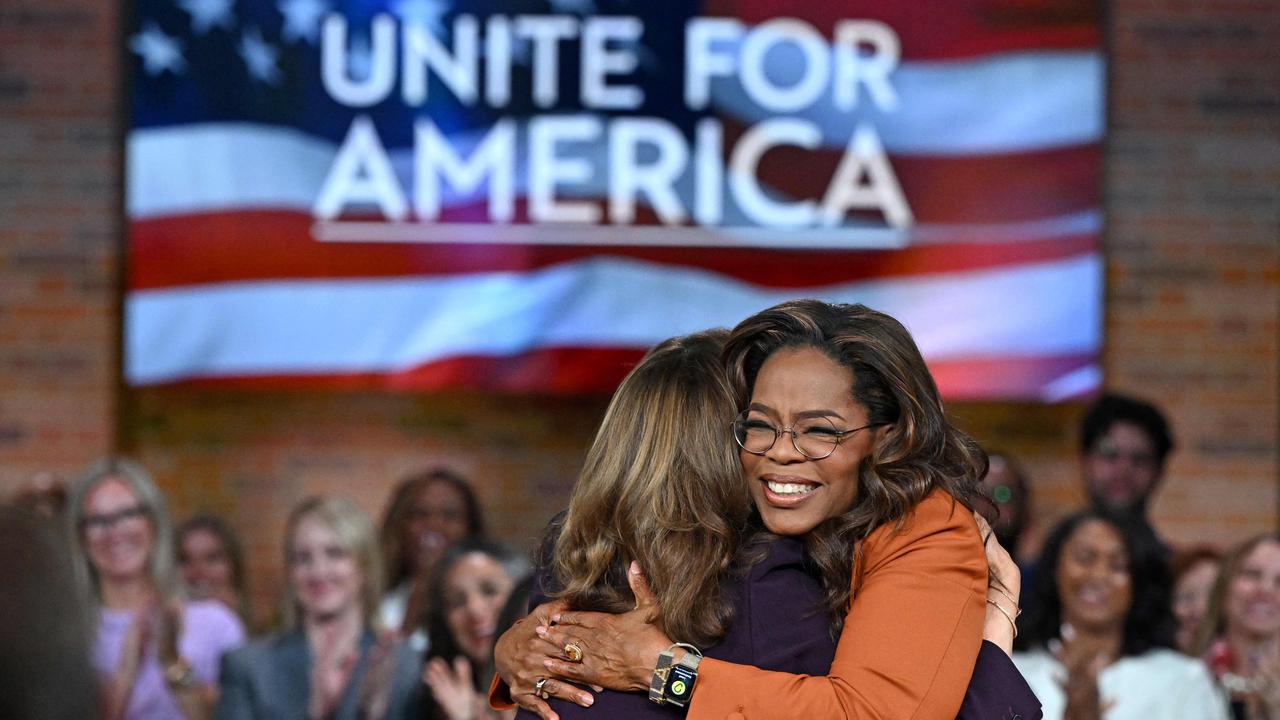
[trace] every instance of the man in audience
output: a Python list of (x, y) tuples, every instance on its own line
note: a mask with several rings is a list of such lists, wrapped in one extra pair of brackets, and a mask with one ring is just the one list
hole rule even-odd
[(1086, 494), (1092, 507), (1147, 519), (1148, 505), (1163, 476), (1167, 457), (1173, 448), (1174, 443), (1167, 420), (1155, 405), (1127, 396), (1109, 393), (1097, 399), (1085, 414), (1081, 426), (1082, 477)]

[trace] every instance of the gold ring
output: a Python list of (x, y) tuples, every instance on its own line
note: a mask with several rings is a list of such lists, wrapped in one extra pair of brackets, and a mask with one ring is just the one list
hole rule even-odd
[(582, 661), (583, 657), (583, 651), (580, 645), (575, 642), (570, 642), (564, 645), (563, 651), (566, 657), (570, 662), (577, 663)]
[(542, 699), (549, 699), (550, 695), (545, 689), (545, 685), (549, 682), (549, 678), (545, 677), (540, 677), (535, 685), (534, 695)]

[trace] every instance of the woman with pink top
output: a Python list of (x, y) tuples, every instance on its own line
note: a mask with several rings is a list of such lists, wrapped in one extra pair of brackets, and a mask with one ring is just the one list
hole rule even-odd
[(97, 624), (92, 660), (102, 686), (103, 717), (112, 720), (195, 720), (208, 717), (217, 693), (218, 670), (221, 654), (245, 641), (241, 620), (220, 601), (182, 601), (173, 560), (173, 533), (164, 499), (146, 472), (134, 462), (113, 458), (93, 465), (72, 484), (68, 499), (71, 545), (77, 573), (89, 593)]

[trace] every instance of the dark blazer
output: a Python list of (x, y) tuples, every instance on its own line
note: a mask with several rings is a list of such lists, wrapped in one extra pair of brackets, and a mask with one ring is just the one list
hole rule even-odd
[[(782, 537), (771, 542), (768, 557), (754, 565), (742, 581), (730, 584), (726, 589), (735, 607), (734, 620), (723, 640), (706, 650), (706, 657), (782, 672), (818, 676), (827, 675), (837, 648), (829, 633), (827, 617), (821, 606), (823, 594), (820, 582), (808, 569), (801, 540)], [(1041, 717), (1040, 704), (1007, 655), (994, 645), (983, 641), (959, 716), (959, 720), (1036, 720)], [(670, 720), (686, 716), (677, 708), (653, 704), (644, 694), (604, 691), (596, 694), (591, 709), (552, 698), (550, 704), (563, 720)], [(553, 582), (545, 562), (538, 572), (531, 607), (545, 600), (545, 590)], [(520, 720), (533, 720), (536, 716), (522, 709), (517, 716)]]
[[(223, 656), (220, 675), (221, 691), (215, 711), (215, 720), (308, 720), (307, 709), (311, 658), (309, 645), (301, 630), (261, 638)], [(395, 646), (387, 720), (423, 717), (424, 707), (420, 658), (402, 642)], [(359, 708), (359, 690), (374, 642), (373, 634), (367, 631), (361, 639), (361, 654), (343, 695), (330, 717), (334, 720), (382, 720), (375, 718), (361, 718)]]

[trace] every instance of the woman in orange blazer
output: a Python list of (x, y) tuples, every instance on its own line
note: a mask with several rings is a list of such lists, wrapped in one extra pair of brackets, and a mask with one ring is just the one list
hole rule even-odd
[[(908, 331), (893, 318), (863, 307), (797, 300), (768, 309), (742, 322), (729, 337), (724, 358), (744, 409), (732, 427), (762, 532), (804, 537), (810, 558), (822, 572), (831, 626), (840, 638), (830, 673), (823, 677), (791, 675), (708, 659), (700, 664), (689, 707), (689, 718), (719, 720), (810, 718), (955, 718), (981, 645), (986, 604), (997, 603), (1011, 618), (1017, 607), (989, 586), (982, 539), (966, 504), (987, 466), (981, 449), (946, 421), (936, 387)], [(645, 602), (635, 611), (618, 615), (564, 611), (537, 632), (554, 648), (574, 647), (575, 660), (547, 658), (546, 675), (623, 690), (647, 690), (659, 654), (674, 641), (651, 621), (655, 608)], [(549, 680), (532, 689), (513, 682), (512, 695), (539, 691), (572, 699), (578, 693), (568, 684)], [(647, 597), (638, 585), (638, 602)]]

